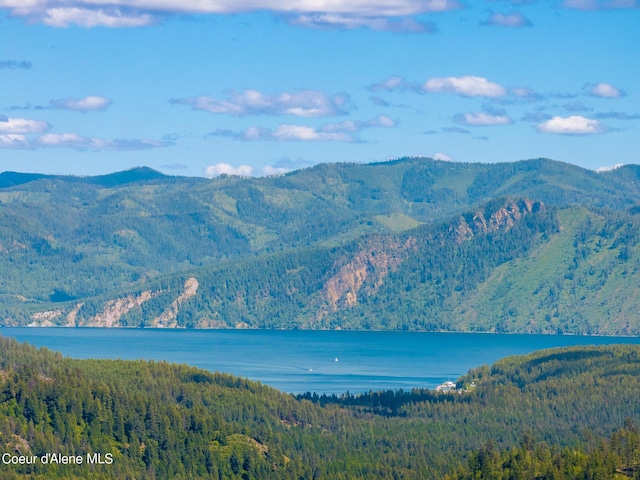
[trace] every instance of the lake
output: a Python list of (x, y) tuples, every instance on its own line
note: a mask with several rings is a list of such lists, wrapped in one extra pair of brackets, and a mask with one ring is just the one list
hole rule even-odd
[(639, 337), (601, 337), (451, 333), (321, 331), (239, 330), (113, 329), (83, 328), (6, 328), (0, 328), (0, 335), (57, 351), (74, 358), (138, 359), (161, 360), (187, 364), (212, 371), (224, 372), (262, 382), (285, 392), (350, 393), (387, 389), (433, 388), (444, 381), (457, 379), (471, 368), (492, 363), (501, 358), (546, 348), (579, 345), (598, 345), (620, 343), (640, 343)]

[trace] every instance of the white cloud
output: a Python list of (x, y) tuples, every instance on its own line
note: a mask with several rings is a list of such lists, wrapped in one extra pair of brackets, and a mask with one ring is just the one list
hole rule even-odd
[(390, 91), (399, 88), (407, 82), (400, 76), (392, 76), (385, 80), (373, 85), (370, 88), (370, 90), (375, 91), (386, 90)]
[(368, 128), (376, 127), (385, 128), (393, 128), (397, 126), (398, 122), (385, 115), (378, 115), (378, 116), (368, 121), (363, 123), (363, 127)]
[(320, 129), (321, 131), (329, 133), (330, 132), (356, 132), (362, 128), (362, 122), (359, 122), (350, 120), (346, 120), (341, 122), (335, 123), (330, 123), (323, 125)]
[(208, 166), (205, 169), (204, 173), (206, 178), (213, 178), (222, 175), (247, 176), (251, 176), (253, 172), (253, 168), (248, 165), (242, 165), (235, 167), (227, 163), (222, 162), (217, 164)]
[(270, 166), (264, 168), (274, 168), (279, 171), (286, 172), (299, 169), (306, 168), (312, 166), (314, 162), (300, 157), (296, 158), (287, 157), (283, 157), (274, 161)]
[(482, 24), (492, 26), (513, 27), (511, 28), (530, 26), (532, 25), (530, 21), (520, 13), (512, 13), (508, 14), (498, 13), (492, 13), (489, 18)]
[(541, 95), (534, 90), (530, 88), (522, 87), (518, 87), (510, 89), (510, 93), (515, 96), (519, 98), (527, 99), (532, 100), (538, 100), (542, 99)]
[(82, 27), (89, 28), (100, 26), (115, 28), (130, 27), (139, 27), (149, 25), (155, 23), (155, 18), (151, 15), (147, 13), (134, 13), (128, 14), (124, 13), (118, 8), (109, 7), (105, 9), (99, 8), (94, 9), (74, 7), (70, 8), (64, 6), (53, 8), (46, 9), (44, 13), (36, 16), (43, 23), (50, 26), (61, 28), (77, 25)]
[(397, 122), (386, 115), (379, 115), (367, 121), (353, 121), (349, 120), (336, 123), (328, 123), (316, 128), (308, 126), (292, 124), (281, 124), (274, 130), (262, 127), (254, 126), (239, 132), (221, 129), (214, 131), (209, 135), (227, 137), (242, 141), (330, 141), (351, 143), (360, 141), (356, 134), (363, 129), (372, 128), (392, 128), (397, 126)]
[(584, 10), (595, 10), (598, 8), (598, 4), (596, 0), (565, 0), (562, 5), (566, 8)]
[(366, 128), (392, 128), (396, 127), (398, 123), (396, 121), (385, 115), (379, 115), (367, 121), (355, 121), (347, 120), (342, 122), (326, 124), (321, 127), (322, 132), (356, 132)]
[(461, 123), (470, 126), (486, 126), (507, 125), (512, 123), (511, 118), (505, 114), (495, 114), (480, 112), (482, 113), (468, 113), (456, 116), (456, 120)]
[(82, 112), (97, 111), (105, 110), (112, 102), (107, 98), (100, 96), (88, 96), (78, 100), (70, 98), (65, 99), (51, 100), (51, 104), (54, 108), (64, 110), (70, 110)]
[[(233, 0), (0, 0), (0, 8), (8, 9), (13, 16), (25, 18), (28, 22), (38, 22), (57, 27), (67, 27), (71, 25), (77, 25), (89, 28), (98, 26), (113, 27), (136, 27), (148, 25), (167, 15), (202, 14), (231, 14), (255, 11), (267, 11), (278, 14), (292, 15), (301, 14), (333, 14), (357, 17), (363, 17), (381, 21), (376, 28), (385, 28), (384, 17), (399, 17), (434, 12), (448, 11), (463, 8), (459, 0), (286, 0), (245, 0), (240, 2)], [(409, 20), (409, 27), (419, 25), (415, 20)], [(402, 20), (395, 25), (402, 27)]]
[(361, 28), (368, 28), (375, 31), (382, 31), (398, 33), (432, 33), (436, 31), (435, 26), (431, 23), (421, 22), (410, 17), (394, 18), (370, 17), (358, 17), (336, 14), (323, 13), (321, 14), (301, 15), (288, 18), (288, 23), (309, 28), (339, 29), (346, 30)]
[[(112, 139), (108, 140), (83, 136), (75, 133), (43, 133), (51, 128), (49, 123), (42, 121), (7, 117), (0, 114), (0, 148), (42, 148), (53, 147), (72, 148), (80, 150), (108, 150), (113, 151), (136, 150), (166, 147), (174, 144), (171, 140), (159, 141), (144, 139)], [(26, 137), (34, 134), (42, 134), (34, 137)]]
[(311, 127), (298, 125), (284, 124), (277, 127), (275, 131), (271, 134), (275, 140), (280, 141), (329, 141), (350, 142), (354, 141), (354, 137), (348, 134), (337, 131), (320, 131)]
[(61, 134), (51, 133), (39, 136), (35, 140), (34, 145), (41, 147), (73, 148), (79, 150), (108, 151), (119, 151), (140, 150), (166, 147), (173, 144), (167, 141), (162, 142), (146, 139), (104, 139), (88, 137), (73, 133), (63, 133)]
[(41, 133), (50, 129), (50, 124), (46, 122), (37, 120), (32, 120), (21, 118), (15, 118), (0, 116), (0, 132), (4, 133), (15, 134)]
[(395, 76), (391, 76), (385, 80), (372, 85), (368, 87), (372, 92), (383, 91), (406, 90), (417, 91), (421, 89), (420, 85), (415, 83), (409, 82), (402, 77), (394, 75)]
[(454, 157), (451, 156), (445, 153), (437, 152), (431, 157), (435, 160), (446, 161), (450, 162), (455, 161)]
[(263, 167), (261, 171), (263, 175), (267, 176), (282, 175), (290, 171), (291, 170), (286, 168), (280, 167), (276, 167), (268, 165)]
[(92, 142), (90, 138), (71, 133), (58, 134), (52, 133), (43, 135), (37, 138), (37, 143), (43, 146), (80, 147), (78, 146), (87, 147), (91, 146)]
[(562, 5), (565, 8), (589, 11), (620, 9), (636, 9), (640, 8), (637, 0), (565, 0)]
[(321, 117), (337, 115), (346, 113), (345, 109), (349, 103), (349, 98), (347, 94), (328, 95), (322, 92), (310, 90), (302, 90), (291, 93), (286, 93), (266, 95), (256, 90), (234, 91), (229, 92), (226, 100), (220, 100), (207, 96), (190, 97), (179, 99), (172, 99), (171, 103), (191, 106), (195, 110), (201, 110), (217, 114), (226, 114), (234, 116), (261, 115), (288, 115), (304, 117)]
[(29, 143), (25, 135), (17, 134), (0, 134), (0, 148), (29, 148)]
[(468, 97), (479, 96), (494, 98), (506, 95), (507, 91), (504, 87), (485, 78), (474, 76), (465, 76), (461, 77), (436, 77), (428, 80), (422, 85), (423, 90), (431, 92), (436, 92), (453, 93)]
[(185, 170), (189, 168), (190, 167), (186, 164), (175, 162), (177, 163), (166, 164), (160, 165), (160, 169), (161, 168), (169, 170)]
[(357, 140), (355, 136), (351, 134), (338, 131), (323, 131), (313, 127), (290, 124), (281, 124), (274, 130), (262, 127), (253, 126), (239, 132), (228, 130), (216, 130), (209, 135), (227, 137), (242, 141), (324, 141), (353, 142)]
[[(382, 81), (368, 86), (369, 90), (374, 92), (385, 91), (398, 91), (431, 92), (452, 93), (467, 97), (485, 97), (494, 99), (508, 95), (515, 98), (511, 100), (500, 99), (500, 103), (513, 103), (517, 101), (523, 101), (530, 102), (542, 100), (542, 96), (532, 89), (527, 87), (512, 87), (508, 88), (482, 77), (474, 76), (450, 77), (435, 77), (427, 80), (422, 85), (407, 80), (401, 76), (393, 75)], [(371, 99), (378, 100), (378, 96)]]
[(605, 166), (597, 168), (596, 171), (598, 173), (602, 173), (612, 171), (624, 166), (625, 165), (621, 163), (610, 166)]
[(550, 133), (572, 135), (582, 135), (603, 133), (607, 130), (600, 122), (580, 116), (576, 116), (564, 117), (556, 116), (551, 119), (537, 125), (536, 129), (540, 132), (545, 133)]
[(588, 88), (588, 93), (593, 96), (605, 98), (619, 98), (624, 96), (624, 92), (616, 87), (610, 84), (606, 83), (598, 83), (593, 85), (587, 85), (586, 88)]

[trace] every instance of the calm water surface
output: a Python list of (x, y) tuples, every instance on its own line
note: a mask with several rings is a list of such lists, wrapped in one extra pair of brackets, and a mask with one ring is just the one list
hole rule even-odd
[(528, 353), (536, 350), (561, 346), (624, 343), (640, 344), (640, 338), (452, 333), (380, 332), (311, 331), (118, 329), (70, 328), (0, 328), (1, 335), (60, 352), (66, 356), (77, 358), (144, 359), (183, 363), (213, 371), (225, 372), (259, 381), (286, 392), (299, 393), (310, 391), (321, 393), (339, 393), (386, 389), (432, 388), (446, 380), (454, 380), (472, 368), (512, 355)]

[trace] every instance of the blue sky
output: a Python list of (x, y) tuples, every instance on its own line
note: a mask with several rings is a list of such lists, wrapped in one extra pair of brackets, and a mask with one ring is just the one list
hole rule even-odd
[(0, 170), (85, 175), (102, 174), (144, 165), (172, 175), (213, 176), (223, 173), (258, 176), (278, 173), (323, 162), (370, 162), (417, 155), (462, 162), (497, 162), (547, 157), (593, 169), (640, 162), (640, 3), (636, 0), (349, 0), (0, 0)]

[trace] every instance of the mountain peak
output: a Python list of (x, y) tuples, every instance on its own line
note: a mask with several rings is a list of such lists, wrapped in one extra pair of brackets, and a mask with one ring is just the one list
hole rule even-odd
[(7, 171), (0, 173), (0, 188), (7, 188), (32, 182), (43, 179), (49, 179), (81, 183), (88, 183), (108, 187), (115, 187), (134, 182), (172, 178), (149, 167), (141, 166), (126, 170), (103, 175), (93, 176), (53, 175), (34, 173), (26, 173)]
[(90, 177), (86, 177), (87, 183), (92, 183), (107, 187), (113, 187), (135, 182), (171, 178), (149, 167), (141, 166), (126, 170), (105, 175)]

